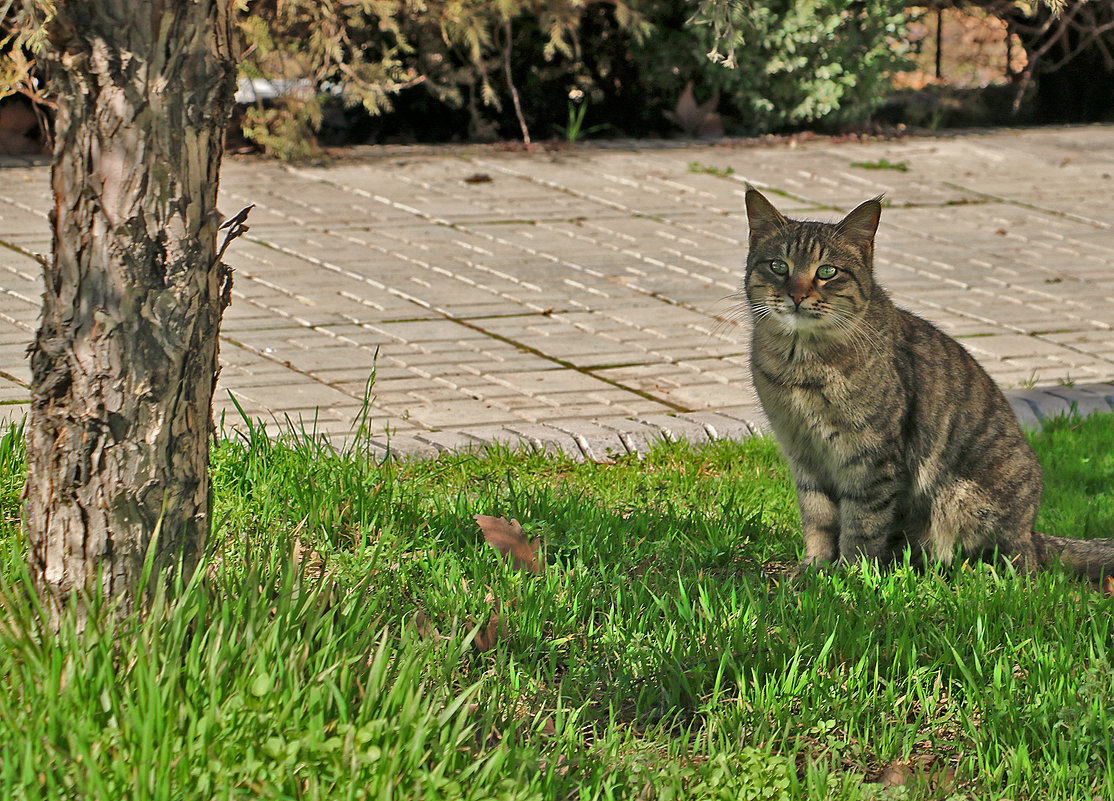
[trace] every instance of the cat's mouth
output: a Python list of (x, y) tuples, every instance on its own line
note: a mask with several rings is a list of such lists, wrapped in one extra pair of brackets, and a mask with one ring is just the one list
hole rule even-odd
[(805, 320), (816, 320), (824, 317), (823, 312), (814, 305), (805, 305), (805, 303), (798, 305), (784, 298), (779, 298), (775, 306), (775, 310), (781, 314), (790, 318)]
[(788, 335), (819, 334), (830, 329), (831, 320), (827, 309), (818, 308), (812, 303), (797, 305), (787, 298), (771, 292), (764, 298), (752, 298), (751, 305), (753, 318), (757, 321), (766, 320)]
[(827, 315), (820, 310), (811, 307), (797, 306), (791, 303), (783, 303), (772, 304), (772, 317), (782, 329), (791, 334), (808, 334), (817, 333), (828, 328), (826, 319)]

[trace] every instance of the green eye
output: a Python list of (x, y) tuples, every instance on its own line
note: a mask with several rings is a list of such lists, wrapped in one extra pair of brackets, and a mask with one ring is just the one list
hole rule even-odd
[(777, 275), (783, 275), (788, 274), (789, 268), (786, 262), (779, 260), (771, 260), (769, 264), (771, 271)]
[(816, 272), (816, 277), (822, 280), (827, 280), (833, 278), (837, 272), (837, 268), (830, 265), (821, 265)]

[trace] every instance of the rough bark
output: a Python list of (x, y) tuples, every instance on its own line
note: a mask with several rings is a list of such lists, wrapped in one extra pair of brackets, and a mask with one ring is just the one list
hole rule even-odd
[(134, 607), (144, 558), (155, 534), (154, 567), (158, 575), (193, 571), (209, 528), (209, 455), (223, 272), (215, 247), (219, 219), (216, 203), (222, 140), (234, 89), (234, 61), (231, 49), (231, 0), (58, 0), (50, 29), (50, 63), (58, 105), (53, 163), (52, 260), (44, 266), (45, 288), (41, 327), (31, 348), (32, 406), (28, 430), (27, 519), (32, 579), (55, 616), (66, 605), (75, 605), (81, 621), (89, 592), (120, 600), (124, 612)]

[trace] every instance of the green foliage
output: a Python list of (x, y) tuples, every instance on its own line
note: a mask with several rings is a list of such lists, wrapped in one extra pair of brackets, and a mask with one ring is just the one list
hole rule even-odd
[[(240, 72), (248, 77), (278, 78), (297, 88), (274, 103), (259, 103), (245, 116), (244, 133), (276, 156), (300, 158), (317, 151), (317, 138), (329, 113), (327, 98), (333, 98), (341, 110), (360, 105), (372, 116), (392, 110), (394, 97), (403, 89), (420, 86), (441, 103), (457, 108), (467, 106), (471, 116), (471, 135), (483, 138), (495, 132), (485, 109), (502, 112), (517, 75), (513, 68), (521, 62), (534, 72), (579, 60), (579, 31), (587, 6), (582, 0), (424, 0), (416, 3), (402, 0), (240, 0), (245, 13), (241, 25), (248, 47)], [(628, 2), (613, 3), (613, 17), (620, 30), (643, 33), (646, 26)], [(520, 23), (540, 33), (541, 42), (525, 42), (514, 30)]]
[(670, 36), (655, 36), (636, 52), (651, 84), (674, 86), (676, 93), (691, 78), (707, 93), (718, 89), (741, 131), (759, 133), (812, 123), (853, 124), (865, 122), (872, 110), (884, 99), (891, 74), (909, 67), (911, 51), (908, 34), (909, 13), (901, 0), (868, 0), (850, 5), (840, 0), (774, 0), (770, 2), (727, 3), (722, 0), (702, 2), (698, 24)]
[(852, 162), (850, 166), (863, 169), (880, 170), (893, 170), (903, 172), (907, 172), (909, 168), (908, 162), (903, 161), (899, 162), (891, 162), (885, 158), (874, 161), (868, 161)]
[(36, 69), (36, 57), (46, 45), (45, 25), (53, 13), (53, 0), (30, 0), (23, 2), (16, 0), (0, 0), (0, 99), (15, 93), (22, 94), (34, 103), (48, 106), (46, 82)]
[(734, 174), (734, 170), (731, 166), (724, 167), (720, 167), (704, 164), (698, 161), (693, 161), (688, 164), (688, 171), (693, 173), (714, 175), (720, 177), (728, 177)]
[(10, 425), (0, 438), (0, 576), (11, 578), (15, 573), (16, 566), (22, 562), (24, 545), (20, 530), (21, 518), (20, 499), (25, 478), (26, 461), (23, 423)]
[(570, 145), (574, 145), (582, 137), (607, 129), (610, 125), (606, 124), (583, 127), (588, 107), (586, 103), (576, 103), (570, 99), (568, 103), (568, 120), (566, 126), (554, 125), (554, 129), (563, 136)]
[(240, 75), (250, 78), (267, 78), (287, 90), (274, 102), (258, 101), (244, 113), (243, 134), (272, 154), (285, 159), (305, 158), (318, 152), (316, 134), (322, 129), (330, 102), (341, 109), (361, 106), (372, 115), (391, 109), (390, 96), (402, 87), (421, 81), (415, 65), (403, 62), (413, 52), (399, 23), (405, 4), (399, 0), (237, 0), (245, 49), (240, 65)]
[[(504, 451), (401, 464), (362, 459), (358, 443), (341, 452), (300, 433), (276, 443), (256, 429), (218, 444), (213, 454), (215, 515), (221, 520), (201, 571), (171, 599), (160, 596), (144, 618), (115, 619), (101, 607), (86, 633), (43, 631), (20, 564), (7, 563), (0, 587), (0, 742), (0, 796), (7, 798), (350, 798), (398, 796), (431, 798), (798, 799), (964, 798), (1114, 798), (1114, 714), (1111, 601), (1056, 572), (1025, 579), (980, 563), (930, 571), (846, 569), (792, 585), (779, 567), (796, 559), (799, 541), (792, 489), (775, 443), (762, 439), (704, 446), (665, 445), (646, 457), (602, 465)], [(1111, 533), (1114, 414), (1052, 422), (1032, 438), (1047, 471), (1048, 499), (1039, 526), (1056, 535)], [(545, 544), (547, 569), (538, 577), (512, 570), (484, 542), (471, 517), (478, 512), (514, 517)], [(2, 554), (17, 561), (24, 552), (13, 520), (23, 468), (18, 433), (0, 439)], [(887, 765), (925, 761), (956, 769), (954, 783), (887, 788), (871, 783)], [(497, 609), (503, 628), (488, 651), (469, 647), (474, 627)], [(314, 570), (295, 560), (295, 537), (324, 559)]]

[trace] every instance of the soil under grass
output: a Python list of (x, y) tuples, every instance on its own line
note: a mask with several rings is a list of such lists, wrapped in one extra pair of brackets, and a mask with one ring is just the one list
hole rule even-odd
[[(278, 444), (257, 435), (223, 442), (213, 453), (217, 527), (204, 569), (170, 601), (160, 597), (144, 620), (104, 616), (92, 631), (48, 637), (36, 627), (23, 576), (17, 504), (24, 468), (18, 431), (0, 440), (0, 553), (4, 557), (0, 627), (0, 796), (7, 798), (556, 798), (601, 799), (1114, 798), (1114, 602), (1056, 572), (1029, 581), (979, 563), (930, 572), (846, 570), (794, 587), (783, 578), (800, 547), (792, 488), (774, 443), (760, 439), (700, 448), (667, 444), (646, 458), (599, 465), (504, 452), (399, 465), (375, 463), (295, 437)], [(1060, 536), (1110, 536), (1114, 529), (1114, 415), (1053, 422), (1032, 438), (1048, 474), (1041, 529)], [(513, 517), (544, 544), (546, 568), (539, 576), (513, 570), (485, 543), (472, 517), (477, 513)]]

